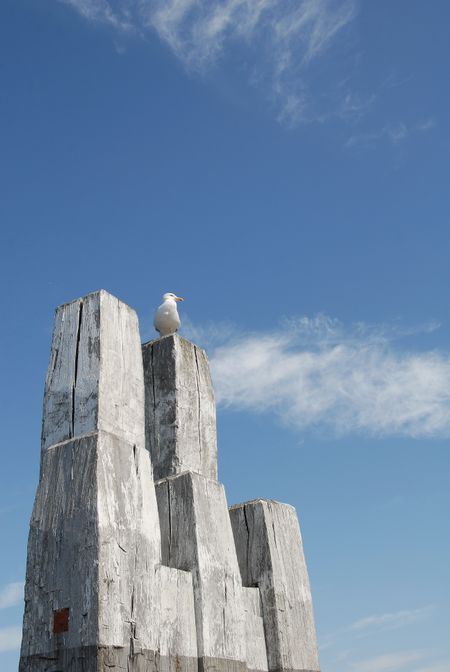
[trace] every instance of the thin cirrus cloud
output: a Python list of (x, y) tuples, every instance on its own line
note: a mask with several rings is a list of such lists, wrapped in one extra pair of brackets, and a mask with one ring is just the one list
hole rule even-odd
[(404, 627), (424, 620), (430, 615), (433, 610), (432, 605), (427, 607), (411, 610), (404, 610), (392, 613), (373, 615), (363, 618), (355, 622), (350, 626), (350, 630), (361, 632), (369, 629), (386, 630), (391, 630)]
[(346, 142), (345, 147), (350, 148), (362, 146), (367, 147), (375, 147), (380, 141), (384, 141), (394, 146), (398, 146), (402, 143), (418, 133), (427, 133), (433, 130), (436, 125), (435, 118), (431, 117), (416, 123), (408, 125), (402, 121), (395, 123), (387, 123), (380, 129), (374, 131), (351, 135)]
[(396, 672), (400, 670), (408, 669), (408, 672), (411, 672), (411, 664), (423, 659), (426, 654), (422, 651), (406, 651), (402, 652), (397, 652), (383, 655), (357, 662), (352, 667), (353, 672)]
[(311, 65), (317, 61), (336, 43), (346, 27), (353, 21), (357, 12), (357, 0), (59, 0), (73, 7), (88, 20), (108, 24), (118, 30), (143, 34), (154, 31), (190, 72), (207, 73), (223, 59), (239, 50), (242, 54), (242, 62), (248, 70), (250, 82), (261, 84), (274, 104), (278, 121), (290, 127), (319, 116), (317, 111), (312, 111), (312, 97), (309, 90)]
[[(322, 652), (328, 649), (342, 648), (343, 643), (354, 644), (356, 640), (373, 637), (378, 637), (381, 632), (391, 631), (412, 626), (417, 623), (420, 623), (429, 618), (435, 609), (434, 605), (430, 605), (425, 607), (409, 610), (403, 610), (391, 613), (377, 614), (371, 615), (360, 619), (347, 626), (340, 629), (322, 639), (320, 643), (320, 649)], [(351, 652), (351, 647), (341, 655), (347, 659)]]
[(23, 600), (24, 584), (23, 582), (13, 582), (3, 586), (0, 592), (0, 609), (8, 608), (14, 606), (18, 604)]
[[(226, 342), (210, 344), (210, 358), (217, 399), (222, 407), (261, 413), (273, 413), (286, 423), (300, 431), (318, 430), (340, 435), (355, 433), (373, 436), (450, 437), (450, 353), (435, 350), (417, 351), (401, 348), (393, 341), (408, 334), (397, 329), (359, 324), (347, 329), (336, 320), (323, 316), (302, 318), (288, 322), (271, 333), (233, 334), (228, 325), (224, 330)], [(186, 325), (187, 331), (207, 342), (209, 335)], [(433, 331), (438, 325), (432, 323), (423, 327), (423, 331)]]

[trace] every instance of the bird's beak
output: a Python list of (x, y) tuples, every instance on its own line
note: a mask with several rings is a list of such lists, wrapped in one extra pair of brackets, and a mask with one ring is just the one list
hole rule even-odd
[(184, 298), (180, 297), (176, 297), (175, 300), (176, 301), (184, 301)]

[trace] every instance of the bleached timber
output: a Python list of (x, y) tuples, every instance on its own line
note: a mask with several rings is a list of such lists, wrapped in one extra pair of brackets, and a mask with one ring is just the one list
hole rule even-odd
[(316, 671), (319, 667), (311, 595), (307, 570), (303, 552), (300, 530), (295, 510), (292, 506), (268, 500), (257, 500), (230, 507), (230, 515), (243, 583), (247, 586), (259, 585), (268, 655), (268, 670), (289, 671), (293, 670)]
[(212, 479), (217, 479), (216, 413), (213, 390), (206, 353), (195, 345), (177, 335), (170, 335), (143, 345), (143, 352), (146, 399), (146, 418), (147, 446), (151, 455), (155, 480), (190, 470)]
[[(160, 563), (160, 534), (155, 492), (151, 485), (151, 463), (145, 447), (143, 370), (137, 316), (130, 308), (105, 292), (101, 291), (58, 308), (49, 369), (45, 386), (41, 474), (31, 522), (28, 553), (24, 624), (20, 669), (24, 672), (59, 670), (101, 670), (124, 663), (124, 669), (141, 670), (144, 659), (153, 660), (159, 647), (159, 611), (156, 568)], [(62, 610), (68, 610), (62, 632), (55, 632), (55, 622)]]
[(40, 477), (30, 527), (20, 672), (245, 672), (319, 672), (310, 588), (297, 518), (293, 507), (262, 499), (228, 508), (224, 487), (217, 479), (216, 405), (205, 351), (175, 334), (141, 345), (136, 312), (103, 290), (57, 308), (50, 361), (45, 385)]
[(223, 485), (193, 472), (186, 473), (156, 482), (156, 489), (161, 522), (163, 563), (170, 566), (191, 571), (194, 579), (194, 588), (197, 630), (198, 652), (203, 670), (227, 668), (231, 661), (235, 661), (233, 669), (246, 669), (245, 623), (242, 584)]

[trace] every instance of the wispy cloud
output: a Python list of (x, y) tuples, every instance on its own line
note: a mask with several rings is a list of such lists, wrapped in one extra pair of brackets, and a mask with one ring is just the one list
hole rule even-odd
[(394, 123), (387, 123), (380, 129), (374, 131), (352, 134), (345, 143), (347, 148), (359, 146), (374, 147), (381, 141), (385, 141), (394, 146), (399, 145), (415, 134), (429, 132), (435, 127), (436, 123), (434, 118), (430, 118), (408, 125), (402, 121)]
[(389, 123), (385, 125), (379, 130), (361, 133), (352, 135), (346, 142), (346, 147), (365, 146), (375, 146), (380, 140), (384, 140), (393, 145), (397, 145), (408, 138), (410, 131), (404, 122), (398, 122), (396, 123)]
[(63, 2), (74, 7), (85, 19), (96, 22), (110, 24), (115, 28), (124, 31), (129, 31), (135, 29), (134, 21), (131, 13), (128, 1), (120, 2), (111, 2), (108, 0), (60, 0)]
[(18, 604), (23, 600), (24, 584), (23, 582), (14, 582), (4, 585), (0, 591), (0, 609), (2, 609), (14, 606)]
[(363, 660), (353, 664), (352, 669), (356, 672), (397, 672), (397, 670), (403, 670), (405, 667), (422, 659), (425, 655), (423, 651), (405, 651), (382, 655), (369, 659)]
[(18, 649), (20, 646), (22, 634), (22, 628), (19, 626), (11, 626), (11, 627), (0, 628), (0, 652), (12, 651)]
[(434, 117), (430, 117), (419, 122), (415, 125), (415, 129), (418, 131), (425, 132), (432, 130), (436, 125), (436, 121)]
[(378, 98), (378, 94), (373, 93), (364, 96), (356, 92), (348, 91), (344, 96), (341, 103), (339, 111), (339, 116), (343, 119), (353, 122), (358, 121), (367, 115), (373, 108)]
[[(400, 346), (392, 341), (402, 335), (401, 330), (360, 324), (347, 328), (337, 321), (325, 316), (288, 321), (274, 332), (228, 335), (225, 343), (210, 346), (210, 357), (218, 402), (223, 406), (256, 412), (272, 412), (301, 431), (314, 428), (324, 429), (340, 435), (357, 432), (372, 435), (399, 435), (414, 437), (450, 436), (450, 353), (433, 350), (417, 352)], [(423, 330), (433, 331), (437, 325), (430, 322)]]
[(121, 31), (141, 33), (154, 31), (188, 70), (201, 73), (209, 71), (230, 53), (240, 50), (252, 82), (260, 82), (274, 102), (279, 121), (287, 125), (294, 125), (311, 118), (312, 113), (309, 86), (310, 69), (336, 42), (338, 37), (354, 18), (357, 10), (357, 0), (60, 0), (76, 8), (87, 20), (106, 23)]
[[(425, 620), (433, 613), (434, 606), (430, 605), (425, 607), (411, 610), (403, 610), (391, 613), (377, 614), (367, 616), (356, 621), (323, 638), (320, 647), (322, 651), (338, 645), (342, 647), (342, 643), (348, 641), (354, 643), (356, 639), (366, 638), (375, 636), (377, 637), (382, 632), (395, 630), (406, 627)], [(347, 658), (351, 649), (345, 651), (345, 657)]]
[(391, 630), (404, 627), (414, 623), (422, 621), (431, 615), (433, 609), (432, 605), (423, 608), (411, 610), (404, 610), (393, 613), (388, 613), (368, 616), (358, 620), (350, 626), (350, 630), (357, 631), (363, 631), (369, 629), (385, 630), (386, 629)]

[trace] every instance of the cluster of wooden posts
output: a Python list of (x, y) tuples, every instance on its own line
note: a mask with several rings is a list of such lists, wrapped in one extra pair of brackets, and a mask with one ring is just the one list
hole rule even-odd
[(317, 672), (319, 668), (310, 590), (297, 517), (293, 507), (268, 500), (256, 500), (228, 508), (224, 488), (217, 478), (216, 412), (208, 362), (204, 351), (176, 334), (141, 345), (136, 312), (103, 290), (57, 308), (49, 368), (45, 387), (40, 478), (30, 527), (20, 672), (222, 672), (266, 671)]

